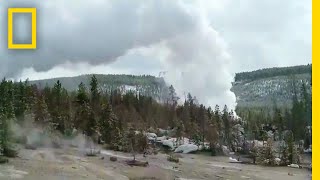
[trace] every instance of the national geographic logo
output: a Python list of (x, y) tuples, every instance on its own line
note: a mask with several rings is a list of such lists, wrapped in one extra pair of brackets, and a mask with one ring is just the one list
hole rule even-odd
[[(37, 12), (36, 8), (8, 8), (8, 49), (36, 49), (37, 47), (37, 21), (36, 23), (37, 17)], [(29, 44), (15, 44), (13, 41), (13, 15), (16, 13), (25, 13), (23, 14), (30, 13), (31, 15), (31, 43)]]

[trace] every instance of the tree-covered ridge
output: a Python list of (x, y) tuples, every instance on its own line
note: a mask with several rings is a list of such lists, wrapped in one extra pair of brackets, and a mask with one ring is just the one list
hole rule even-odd
[(273, 77), (280, 76), (289, 76), (301, 74), (311, 74), (312, 69), (312, 65), (310, 64), (306, 65), (304, 65), (285, 67), (278, 67), (261, 69), (250, 72), (246, 72), (236, 73), (235, 78), (235, 82), (247, 81), (251, 81), (260, 79)]
[[(110, 93), (115, 90), (118, 89), (123, 93), (130, 90), (133, 91), (138, 92), (143, 95), (147, 96), (151, 96), (153, 98), (157, 100), (163, 100), (164, 93), (167, 93), (167, 86), (163, 78), (159, 78), (154, 76), (148, 75), (143, 75), (139, 76), (133, 75), (113, 75), (111, 74), (107, 75), (99, 74), (95, 74), (96, 79), (99, 83), (97, 88), (102, 91), (106, 91)], [(69, 91), (73, 91), (77, 90), (78, 85), (82, 82), (85, 86), (89, 86), (92, 74), (88, 75), (84, 75), (73, 77), (65, 77), (49, 79), (32, 81), (29, 83), (34, 84), (40, 87), (44, 87), (46, 86), (53, 87), (57, 80), (64, 84), (64, 88)]]
[(243, 107), (272, 107), (274, 103), (273, 103), (276, 99), (278, 106), (290, 107), (292, 104), (292, 98), (294, 94), (294, 86), (300, 87), (305, 83), (307, 91), (311, 95), (311, 74), (304, 73), (306, 74), (299, 74), (292, 76), (278, 76), (261, 79), (254, 80), (250, 81), (246, 81), (234, 83), (231, 90), (236, 94), (238, 106)]
[[(292, 89), (292, 81), (296, 82), (297, 86), (301, 86), (302, 82), (307, 83), (307, 89), (311, 92), (310, 86), (311, 82), (311, 65), (303, 65), (290, 67), (264, 69), (250, 72), (237, 73), (235, 79), (236, 79), (231, 90), (236, 94), (238, 106), (249, 106), (253, 107), (258, 106), (262, 107), (265, 106), (273, 106), (273, 100), (277, 98), (279, 106), (284, 106), (291, 105)], [(168, 93), (168, 88), (163, 78), (146, 75), (139, 76), (131, 75), (111, 75), (95, 74), (96, 77), (99, 83), (99, 89), (103, 91), (111, 92), (114, 90), (118, 89), (123, 93), (129, 90), (137, 93), (138, 92), (142, 95), (151, 97), (159, 102), (163, 102), (166, 100)], [(65, 89), (69, 91), (73, 91), (77, 89), (78, 85), (82, 82), (87, 86), (89, 86), (91, 75), (83, 75), (75, 77), (66, 77), (42, 80), (32, 81), (30, 83), (35, 84), (39, 87), (43, 87), (47, 86), (52, 87), (58, 79), (63, 84)]]
[(89, 74), (85, 75), (82, 75), (74, 77), (63, 77), (48, 79), (31, 81), (30, 83), (33, 83), (41, 86), (45, 86), (47, 85), (51, 87), (52, 87), (57, 80), (66, 85), (64, 85), (67, 90), (76, 90), (80, 82), (82, 82), (86, 85), (89, 85), (90, 80), (92, 75), (95, 75), (100, 84), (100, 86), (106, 85), (119, 86), (123, 85), (136, 86), (161, 86), (165, 84), (163, 78), (158, 78), (154, 76), (148, 75), (139, 75), (141, 76), (133, 75), (118, 75), (110, 74), (106, 75), (102, 74)]

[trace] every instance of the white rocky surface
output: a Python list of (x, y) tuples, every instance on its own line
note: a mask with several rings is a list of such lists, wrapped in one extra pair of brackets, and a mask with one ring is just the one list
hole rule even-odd
[(179, 153), (185, 153), (185, 154), (187, 153), (194, 152), (198, 150), (198, 146), (197, 146), (193, 144), (186, 144), (182, 145), (177, 148), (176, 148), (174, 152)]

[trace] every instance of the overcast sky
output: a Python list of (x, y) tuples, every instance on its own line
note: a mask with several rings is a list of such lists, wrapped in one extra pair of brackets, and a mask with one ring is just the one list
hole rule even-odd
[[(311, 0), (173, 0), (69, 0), (9, 0), (0, 3), (0, 63), (0, 75), (17, 79), (21, 78), (40, 79), (53, 77), (70, 76), (89, 73), (118, 74), (148, 74), (157, 75), (161, 71), (168, 71), (168, 82), (174, 84), (183, 92), (191, 82), (197, 84), (197, 88), (191, 90), (196, 94), (203, 93), (205, 88), (211, 96), (214, 90), (213, 101), (223, 101), (217, 97), (231, 97), (230, 102), (234, 101), (234, 95), (229, 92), (234, 73), (268, 67), (297, 65), (311, 63)], [(38, 49), (34, 51), (7, 50), (7, 31), (6, 27), (7, 19), (7, 7), (36, 7), (38, 14)], [(14, 34), (14, 40), (18, 42), (27, 41), (30, 27), (25, 19), (17, 17)]]
[[(6, 25), (6, 7), (38, 7), (38, 52), (20, 52), (7, 50), (5, 26), (0, 30), (2, 43), (0, 47), (2, 68), (2, 75), (19, 77), (24, 68), (23, 76), (38, 76), (29, 68), (33, 68), (37, 71), (43, 71), (41, 74), (47, 77), (69, 75), (87, 72), (99, 72), (105, 68), (111, 73), (158, 74), (158, 71), (165, 70), (158, 57), (151, 57), (136, 53), (126, 54), (127, 51), (136, 47), (155, 44), (166, 38), (176, 36), (181, 32), (190, 30), (194, 25), (193, 13), (187, 14), (182, 6), (194, 6), (205, 13), (212, 26), (226, 43), (228, 51), (232, 58), (232, 68), (236, 71), (244, 71), (267, 67), (306, 64), (311, 62), (311, 0), (234, 0), (166, 1), (160, 0), (159, 2), (146, 0), (134, 1), (83, 0), (57, 1), (49, 0), (45, 1), (27, 0), (12, 0), (1, 2), (0, 9), (2, 14), (1, 23)], [(67, 65), (60, 65), (69, 60), (73, 62), (88, 62), (94, 64), (94, 66), (85, 65), (79, 72)], [(56, 66), (61, 71), (56, 75), (49, 70)], [(23, 34), (23, 26), (16, 23), (20, 30), (20, 34)], [(26, 30), (24, 34), (28, 34), (29, 30)], [(63, 66), (67, 68), (62, 72)], [(22, 37), (17, 33), (16, 37)]]

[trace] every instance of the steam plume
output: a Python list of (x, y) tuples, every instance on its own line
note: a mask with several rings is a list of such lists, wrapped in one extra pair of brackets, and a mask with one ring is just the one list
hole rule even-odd
[[(201, 1), (163, 0), (134, 1), (126, 0), (111, 0), (107, 1), (97, 0), (68, 0), (56, 0), (38, 1), (26, 0), (22, 1), (13, 0), (1, 2), (0, 11), (5, 12), (7, 7), (22, 6), (38, 7), (38, 51), (9, 51), (3, 43), (0, 47), (0, 54), (5, 55), (0, 60), (3, 65), (0, 76), (17, 77), (25, 68), (32, 68), (38, 72), (47, 71), (68, 61), (74, 64), (86, 62), (92, 65), (108, 64), (118, 60), (122, 56), (128, 55), (128, 52), (141, 49), (145, 49), (146, 54), (151, 58), (157, 55), (163, 67), (169, 72), (166, 77), (167, 82), (174, 85), (181, 96), (184, 91), (190, 92), (197, 97), (200, 101), (212, 106), (216, 104), (222, 105), (226, 104), (234, 109), (235, 104), (235, 95), (230, 91), (233, 72), (230, 72), (229, 63), (229, 56), (223, 41), (215, 29), (209, 24), (204, 7), (206, 2)], [(2, 16), (1, 22), (6, 22), (6, 17)]]

